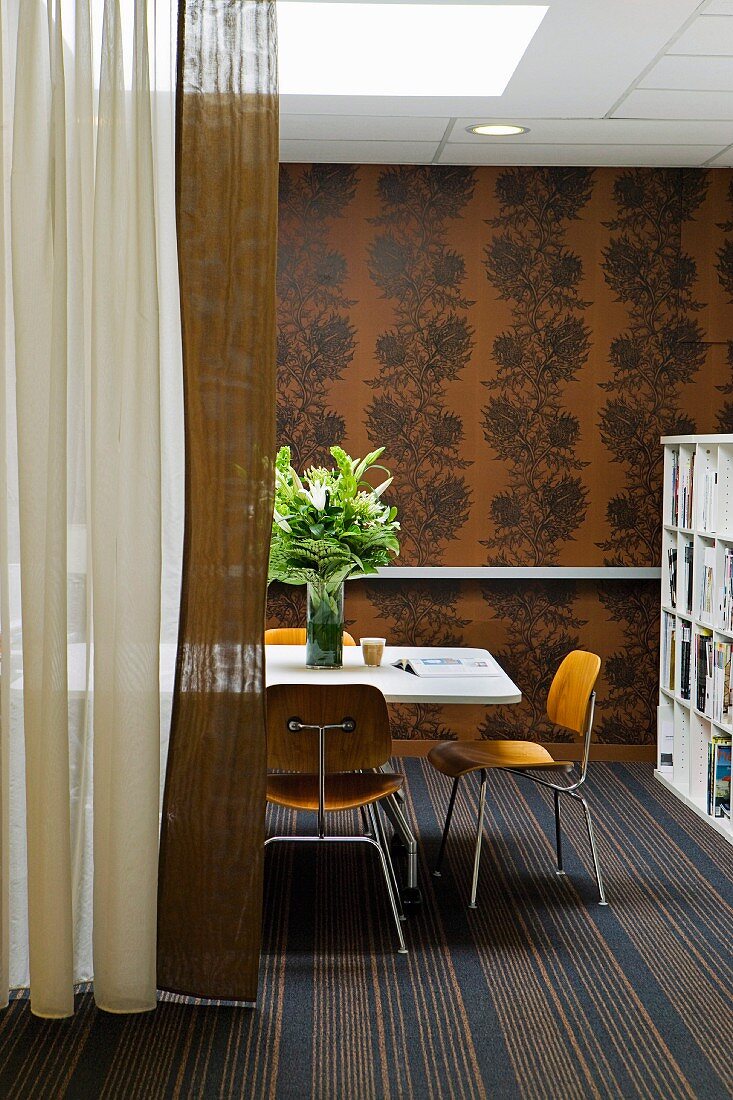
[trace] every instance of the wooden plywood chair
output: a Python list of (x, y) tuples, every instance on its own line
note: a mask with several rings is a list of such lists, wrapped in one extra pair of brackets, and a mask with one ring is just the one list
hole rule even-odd
[(569, 776), (577, 765), (572, 761), (555, 761), (543, 746), (528, 741), (480, 740), (442, 742), (430, 751), (428, 758), (436, 769), (453, 779), (453, 783), (437, 862), (433, 874), (439, 876), (460, 778), (477, 770), (480, 774), (479, 808), (470, 907), (475, 909), (485, 804), (487, 773), (489, 769), (499, 769), (523, 776), (553, 791), (554, 800), (557, 862), (557, 874), (563, 874), (560, 804), (560, 796), (572, 798), (583, 806), (601, 905), (607, 905), (589, 807), (580, 790), (586, 778), (590, 747), (595, 699), (594, 688), (602, 662), (596, 654), (574, 650), (563, 659), (551, 684), (547, 701), (547, 715), (553, 723), (573, 732), (584, 741), (579, 776), (573, 782), (557, 783), (548, 778), (553, 772)]
[[(266, 645), (306, 645), (306, 628), (297, 628), (270, 628), (265, 631), (264, 641)], [(348, 632), (343, 631), (343, 646), (356, 646), (355, 640)]]
[[(398, 936), (400, 954), (406, 951), (401, 924), (402, 916), (394, 869), (377, 805), (400, 789), (404, 781), (403, 774), (377, 771), (390, 759), (392, 744), (387, 704), (381, 692), (373, 685), (345, 684), (286, 684), (267, 687), (267, 761), (269, 770), (266, 797), (269, 802), (296, 810), (316, 812), (316, 831), (308, 835), (271, 836), (264, 843), (291, 842), (366, 844), (376, 849), (384, 875)], [(364, 835), (334, 835), (327, 832), (326, 819), (328, 813), (360, 808), (371, 830)]]

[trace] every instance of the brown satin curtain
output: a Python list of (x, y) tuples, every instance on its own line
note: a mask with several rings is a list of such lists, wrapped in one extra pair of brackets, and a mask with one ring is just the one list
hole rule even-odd
[[(186, 511), (180, 633), (161, 837), (158, 928), (158, 987), (202, 997), (256, 1000), (261, 922), (265, 768), (263, 628), (273, 480), (275, 375), (275, 296), (278, 145), (275, 8), (269, 0), (182, 0), (179, 11), (179, 61), (177, 123), (177, 202), (186, 433)], [(247, 470), (245, 479), (237, 476), (236, 465)]]

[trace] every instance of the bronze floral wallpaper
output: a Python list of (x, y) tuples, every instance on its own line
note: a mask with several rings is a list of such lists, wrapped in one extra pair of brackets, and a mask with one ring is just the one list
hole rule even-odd
[[(334, 441), (358, 455), (383, 443), (403, 527), (401, 565), (657, 565), (660, 551), (661, 434), (733, 430), (733, 179), (730, 170), (413, 167), (287, 165), (281, 167), (278, 374), (278, 440), (291, 445), (296, 465), (322, 462)], [(655, 738), (658, 625), (658, 582), (372, 582), (347, 586), (347, 616), (357, 634), (378, 631), (394, 642), (479, 644), (493, 650), (525, 693), (521, 706), (502, 708), (393, 707), (394, 735), (407, 738), (493, 736), (558, 740), (543, 716), (547, 688), (560, 658), (575, 645), (597, 650), (603, 659), (596, 724), (597, 738), (606, 743), (645, 744)], [(303, 621), (303, 592), (272, 586), (269, 621), (292, 625)]]

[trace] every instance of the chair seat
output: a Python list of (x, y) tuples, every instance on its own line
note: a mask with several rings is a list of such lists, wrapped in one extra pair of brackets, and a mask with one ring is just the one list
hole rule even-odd
[[(325, 776), (325, 809), (332, 812), (352, 809), (378, 801), (400, 789), (404, 781), (404, 775), (397, 773), (334, 773)], [(270, 773), (267, 778), (266, 800), (288, 808), (317, 811), (318, 807), (318, 775), (305, 773)]]
[(437, 770), (454, 779), (477, 770), (496, 768), (538, 768), (565, 771), (571, 770), (575, 765), (570, 761), (556, 761), (545, 748), (536, 743), (524, 741), (511, 741), (472, 740), (468, 741), (444, 741), (432, 748), (427, 757)]

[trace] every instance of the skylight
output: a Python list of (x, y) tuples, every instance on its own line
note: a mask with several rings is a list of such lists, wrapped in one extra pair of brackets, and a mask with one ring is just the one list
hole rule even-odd
[(521, 6), (448, 3), (346, 3), (277, 1), (279, 84), (281, 94), (314, 95), (417, 97), (478, 97), (501, 96), (548, 8), (540, 5)]

